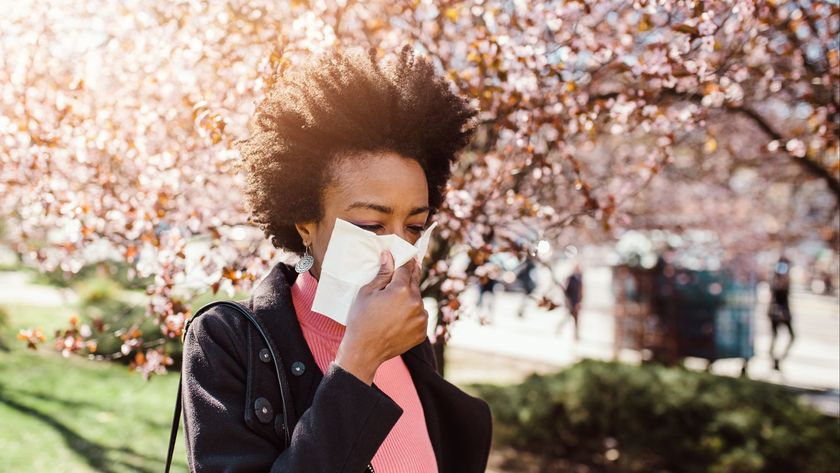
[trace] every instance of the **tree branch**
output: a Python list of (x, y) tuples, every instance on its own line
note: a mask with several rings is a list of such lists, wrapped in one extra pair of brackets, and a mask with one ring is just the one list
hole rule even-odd
[[(803, 157), (797, 157), (787, 152), (789, 157), (811, 174), (818, 178), (823, 179), (834, 194), (836, 200), (840, 201), (840, 179), (816, 161)], [(755, 125), (771, 138), (775, 140), (786, 141), (784, 137), (777, 131), (757, 112), (751, 108), (743, 107), (733, 107), (730, 109), (738, 113), (751, 119)]]
[[(784, 153), (794, 162), (810, 174), (825, 181), (831, 191), (834, 195), (836, 200), (840, 201), (840, 179), (819, 163), (806, 157), (798, 157), (788, 152)], [(723, 110), (743, 116), (749, 119), (764, 133), (773, 140), (784, 142), (788, 140), (768, 122), (763, 116), (753, 109), (742, 106), (726, 106)], [(669, 96), (674, 98), (693, 101), (698, 104), (702, 102), (703, 95), (696, 93), (678, 93), (672, 90), (663, 91), (663, 96)], [(603, 96), (593, 97), (592, 99), (603, 99), (610, 98), (611, 94), (607, 94)]]

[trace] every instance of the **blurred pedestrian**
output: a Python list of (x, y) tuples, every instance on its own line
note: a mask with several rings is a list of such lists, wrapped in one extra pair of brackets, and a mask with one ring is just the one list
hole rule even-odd
[(579, 316), (583, 295), (583, 281), (582, 272), (579, 264), (576, 264), (572, 273), (566, 280), (565, 293), (568, 311), (574, 323), (574, 331), (575, 339), (579, 341)]
[(477, 306), (481, 317), (484, 319), (489, 321), (493, 319), (495, 296), (494, 292), (497, 281), (489, 275), (486, 275), (481, 278), (478, 286), (479, 294), (477, 302)]
[[(789, 259), (783, 256), (777, 262), (770, 282), (771, 298), (768, 313), (772, 328), (772, 338), (770, 348), (770, 355), (773, 360), (773, 364), (774, 370), (780, 370), (780, 364), (787, 356), (794, 341), (795, 337), (794, 331), (792, 325), (792, 315), (789, 303), (790, 281), (790, 276), (791, 264)], [(781, 357), (777, 357), (775, 348), (780, 326), (786, 328), (789, 335), (788, 343)]]
[(522, 318), (529, 301), (532, 299), (532, 294), (537, 286), (536, 282), (531, 272), (537, 267), (529, 253), (525, 258), (516, 275), (516, 286), (524, 293), (517, 314), (519, 318)]

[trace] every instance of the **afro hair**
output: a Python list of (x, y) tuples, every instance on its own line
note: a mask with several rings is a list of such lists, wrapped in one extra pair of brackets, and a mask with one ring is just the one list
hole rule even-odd
[(317, 221), (323, 217), (322, 198), (324, 189), (331, 181), (331, 165), (335, 159), (353, 159), (367, 152), (389, 151), (418, 162), (424, 171), (428, 183), (430, 215), (434, 214), (443, 202), (445, 187), (458, 152), (469, 143), (475, 128), (472, 118), (479, 113), (470, 106), (468, 101), (452, 92), (449, 83), (435, 73), (433, 65), (426, 59), (415, 55), (411, 47), (406, 44), (397, 55), (378, 63), (374, 49), (364, 52), (329, 51), (298, 67), (288, 69), (280, 73), (257, 108), (249, 126), (249, 137), (235, 142), (241, 156), (240, 167), (246, 176), (245, 193), (251, 221), (259, 226), (275, 247), (298, 253), (305, 251), (294, 223)]

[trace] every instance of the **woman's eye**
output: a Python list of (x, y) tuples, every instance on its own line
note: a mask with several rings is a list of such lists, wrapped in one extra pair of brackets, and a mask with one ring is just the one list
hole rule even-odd
[[(368, 231), (374, 232), (374, 233), (379, 231), (384, 227), (379, 224), (366, 225), (362, 224), (356, 224), (358, 227)], [(412, 225), (408, 227), (409, 231), (416, 234), (420, 234), (427, 228), (423, 225)]]

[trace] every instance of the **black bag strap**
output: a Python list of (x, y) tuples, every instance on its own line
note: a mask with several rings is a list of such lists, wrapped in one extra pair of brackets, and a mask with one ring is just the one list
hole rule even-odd
[(179, 378), (179, 382), (176, 401), (170, 436), (170, 439), (167, 454), (165, 469), (165, 473), (169, 473), (178, 431), (180, 422), (181, 408), (181, 401), (182, 391), (181, 384), (183, 377), (182, 373)]
[[(287, 398), (288, 384), (283, 373), (282, 362), (275, 352), (262, 326), (251, 311), (245, 307), (235, 302), (222, 300), (208, 303), (203, 306), (186, 322), (182, 335), (182, 341), (186, 339), (187, 331), (191, 322), (214, 306), (222, 305), (231, 308), (247, 319), (251, 323), (261, 336), (273, 360), (281, 395), (284, 438), (286, 447), (291, 442), (287, 416)], [(183, 368), (179, 380), (178, 389), (166, 461), (165, 472), (169, 473), (179, 426), (182, 407), (182, 392)]]

